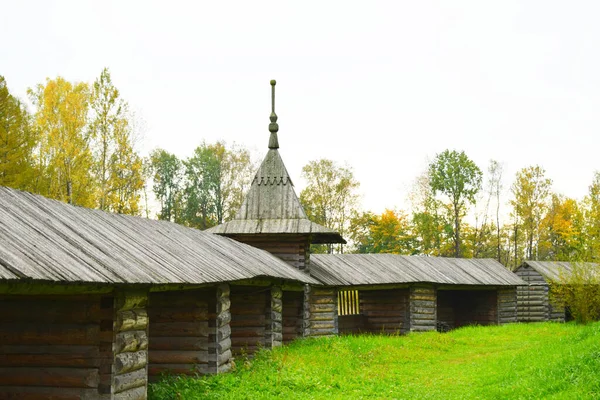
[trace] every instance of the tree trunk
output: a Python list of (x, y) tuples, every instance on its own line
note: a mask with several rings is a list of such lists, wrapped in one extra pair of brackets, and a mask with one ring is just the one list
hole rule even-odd
[(457, 204), (455, 202), (454, 206), (455, 216), (455, 258), (460, 258), (460, 227), (459, 212), (459, 208)]

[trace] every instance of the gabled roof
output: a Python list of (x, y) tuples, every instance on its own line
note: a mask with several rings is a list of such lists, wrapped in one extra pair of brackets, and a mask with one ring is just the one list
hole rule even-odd
[[(531, 267), (541, 275), (548, 281), (558, 282), (560, 279), (561, 272), (567, 276), (571, 275), (572, 269), (572, 262), (550, 261), (531, 261), (527, 260), (522, 263), (521, 267), (525, 265)], [(585, 264), (593, 265), (597, 268), (599, 264), (586, 262)]]
[[(279, 146), (277, 135), (278, 130), (277, 117), (273, 110), (271, 116), (269, 150), (254, 178), (242, 205), (233, 220), (211, 228), (207, 232), (233, 237), (239, 235), (254, 235), (291, 234), (310, 235), (312, 243), (346, 243), (339, 233), (334, 230), (312, 222), (308, 218), (295, 192), (292, 181), (289, 175), (278, 150)], [(272, 81), (273, 93), (274, 97), (274, 81)]]
[(505, 286), (527, 285), (524, 281), (495, 260), (491, 259), (465, 259), (413, 256), (405, 256), (393, 254), (312, 254), (311, 259), (310, 274), (326, 285), (339, 286), (392, 284), (415, 283), (427, 283), (461, 285), (482, 285)]
[(243, 280), (259, 277), (270, 277), (309, 283), (315, 280), (265, 251), (235, 241), (171, 223), (115, 214), (73, 206), (36, 195), (7, 188), (0, 186), (0, 280), (35, 280), (61, 282), (172, 284), (170, 283), (197, 284)]

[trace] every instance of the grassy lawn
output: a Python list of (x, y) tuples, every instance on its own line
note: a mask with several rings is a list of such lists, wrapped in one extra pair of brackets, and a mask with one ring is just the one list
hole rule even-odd
[(301, 340), (274, 351), (262, 351), (252, 361), (237, 358), (235, 372), (217, 376), (198, 378), (165, 378), (162, 382), (151, 385), (149, 391), (150, 399), (374, 399), (600, 399), (600, 322), (584, 326), (572, 324), (539, 323), (535, 324), (516, 324), (488, 327), (467, 327), (443, 334), (435, 332), (397, 336), (352, 336)]

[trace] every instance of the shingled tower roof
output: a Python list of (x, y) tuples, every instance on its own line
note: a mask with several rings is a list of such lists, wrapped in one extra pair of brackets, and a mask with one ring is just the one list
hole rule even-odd
[(339, 233), (333, 230), (312, 222), (308, 218), (295, 192), (292, 181), (289, 175), (278, 150), (279, 146), (277, 134), (278, 130), (277, 117), (274, 109), (275, 87), (276, 82), (272, 79), (272, 110), (269, 127), (270, 135), (268, 152), (254, 178), (250, 188), (242, 205), (233, 220), (209, 229), (209, 232), (226, 236), (234, 237), (238, 235), (285, 234), (305, 235), (310, 236), (312, 243), (346, 243)]

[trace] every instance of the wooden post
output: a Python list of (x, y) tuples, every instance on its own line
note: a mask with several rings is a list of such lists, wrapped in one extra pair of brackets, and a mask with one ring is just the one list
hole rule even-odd
[(230, 288), (229, 284), (219, 284), (216, 290), (216, 301), (213, 307), (208, 305), (215, 310), (216, 317), (214, 321), (209, 321), (209, 325), (211, 332), (209, 335), (209, 358), (208, 369), (209, 373), (222, 373), (227, 372), (232, 368), (231, 335)]
[(412, 286), (410, 289), (410, 297), (409, 301), (410, 305), (410, 312), (409, 316), (410, 322), (410, 332), (423, 331), (432, 331), (436, 330), (437, 316), (437, 289), (431, 285), (428, 286)]
[(517, 322), (517, 287), (508, 287), (506, 288), (498, 289), (498, 314), (497, 312), (498, 319), (497, 323), (501, 324)]
[(116, 293), (114, 301), (115, 315), (113, 326), (114, 337), (113, 344), (113, 358), (111, 388), (111, 394), (113, 399), (125, 399), (129, 400), (146, 399), (147, 395), (148, 367), (148, 317), (146, 308), (148, 303), (148, 293), (144, 291), (124, 290)]
[(270, 291), (271, 295), (267, 297), (266, 302), (267, 301), (265, 312), (265, 347), (271, 349), (282, 345), (283, 337), (282, 333), (283, 329), (282, 313), (283, 309), (282, 304), (282, 289), (278, 286), (273, 286)]

